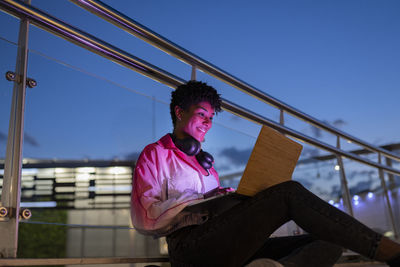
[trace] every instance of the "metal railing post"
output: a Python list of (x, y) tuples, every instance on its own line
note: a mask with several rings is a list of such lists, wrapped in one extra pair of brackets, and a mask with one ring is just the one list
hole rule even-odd
[[(389, 189), (390, 190), (394, 189), (396, 185), (395, 184), (395, 178), (393, 174), (389, 173), (388, 173)], [(392, 167), (392, 159), (386, 157), (386, 164), (388, 167)]]
[(196, 71), (197, 69), (195, 65), (192, 65), (191, 78), (190, 80), (196, 80), (197, 76), (196, 78), (197, 74), (196, 76)]
[[(16, 76), (14, 83), (7, 144), (4, 168), (4, 175), (1, 201), (3, 207), (8, 208), (8, 216), (3, 218), (0, 222), (0, 251), (1, 257), (13, 258), (17, 257), (18, 238), (19, 214), (21, 183), (22, 155), (23, 143), (24, 121), (25, 97), (26, 93), (27, 73), (28, 42), (29, 26), (29, 22), (27, 18), (22, 17), (20, 22), (16, 68), (15, 72)], [(30, 0), (25, 0), (25, 3), (30, 4)]]
[[(392, 228), (394, 233), (394, 237), (397, 239), (399, 237), (396, 225), (395, 226), (395, 222), (392, 208), (386, 184), (383, 170), (380, 168), (378, 168), (379, 172), (379, 177), (381, 181), (381, 185), (383, 190), (385, 199), (386, 201), (387, 209), (391, 225)], [(378, 153), (378, 161), (381, 165), (382, 158), (380, 157), (382, 157), (381, 153)]]
[[(342, 191), (343, 201), (349, 214), (354, 217), (350, 193), (345, 173), (343, 161), (342, 156), (336, 154), (337, 159), (337, 163), (339, 167), (341, 185)], [(339, 150), (341, 146), (340, 143), (340, 136), (337, 136), (337, 147)]]
[(280, 109), (280, 125), (284, 126), (284, 110), (282, 109)]

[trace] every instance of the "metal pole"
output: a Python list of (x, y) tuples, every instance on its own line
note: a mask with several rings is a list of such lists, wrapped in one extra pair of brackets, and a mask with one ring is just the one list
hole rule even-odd
[[(395, 187), (395, 179), (393, 174), (389, 173), (388, 173), (389, 189), (390, 190), (394, 189)], [(392, 167), (392, 159), (386, 157), (386, 164), (387, 166)]]
[(153, 94), (152, 99), (152, 140), (155, 140), (156, 138), (156, 98)]
[[(3, 206), (9, 210), (9, 214), (7, 219), (0, 222), (0, 251), (1, 257), (5, 257), (9, 258), (17, 256), (19, 216), (20, 196), (21, 189), (20, 187), (22, 163), (23, 136), (24, 128), (24, 115), (26, 88), (27, 72), (28, 43), (29, 25), (28, 19), (22, 17), (20, 22), (17, 57), (16, 68), (16, 78), (14, 82), (11, 111), (10, 116), (8, 136), (4, 169), (4, 175), (1, 201)], [(25, 3), (30, 4), (30, 0), (25, 0)]]
[[(399, 237), (396, 225), (395, 224), (392, 208), (386, 184), (384, 177), (384, 173), (382, 169), (380, 167), (379, 170), (379, 176), (381, 181), (381, 185), (383, 190), (386, 202), (388, 212), (390, 221), (394, 234), (395, 239), (397, 239)], [(378, 160), (381, 165), (382, 158), (381, 160), (381, 153), (378, 153)]]
[[(344, 169), (344, 166), (342, 158), (340, 155), (336, 155), (337, 159), (337, 163), (339, 167), (340, 175), (341, 186), (342, 190), (343, 200), (346, 207), (347, 211), (350, 215), (354, 217), (353, 208), (352, 208), (350, 192), (349, 190), (347, 181)], [(341, 146), (340, 143), (340, 136), (337, 136), (337, 147), (339, 150)]]
[[(399, 195), (398, 191), (394, 190), (396, 186), (395, 181), (395, 177), (396, 176), (391, 173), (387, 173), (388, 177), (388, 189), (391, 193), (392, 201), (393, 206), (392, 207), (393, 214), (396, 230), (397, 228), (399, 233), (399, 226), (400, 211), (399, 200)], [(390, 167), (392, 167), (392, 159), (387, 157), (386, 158), (386, 165)]]
[(194, 65), (192, 65), (191, 78), (191, 80), (196, 80), (196, 66)]

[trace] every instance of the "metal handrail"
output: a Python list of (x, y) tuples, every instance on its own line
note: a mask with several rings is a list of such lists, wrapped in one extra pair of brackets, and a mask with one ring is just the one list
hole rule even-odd
[(373, 145), (333, 127), (332, 127), (317, 119), (269, 95), (221, 69), (187, 50), (181, 47), (137, 22), (102, 2), (98, 0), (69, 0), (92, 13), (108, 21), (131, 34), (153, 45), (166, 53), (171, 54), (188, 64), (193, 66), (222, 81), (268, 104), (276, 107), (296, 117), (343, 138), (373, 151), (378, 152), (387, 157), (400, 161), (400, 156), (394, 154), (389, 151)]
[[(0, 0), (0, 8), (16, 16), (27, 16), (33, 24), (62, 38), (74, 43), (99, 55), (107, 58), (119, 64), (123, 65), (148, 77), (173, 88), (185, 82), (185, 80), (174, 75), (109, 44), (89, 34), (59, 20), (34, 7), (22, 3), (9, 0)], [(273, 121), (225, 99), (222, 99), (222, 105), (223, 109), (257, 123), (266, 125), (307, 143), (336, 154), (385, 171), (396, 175), (400, 175), (400, 170), (395, 169), (369, 160), (327, 144), (296, 131), (281, 125)]]
[(138, 58), (114, 46), (95, 37), (72, 26), (30, 5), (20, 2), (5, 0), (0, 0), (0, 8), (16, 17), (27, 16), (31, 23), (62, 38), (74, 43), (104, 57), (105, 57), (118, 64), (122, 65), (173, 88), (185, 82), (186, 81), (172, 74)]
[(382, 169), (392, 174), (399, 175), (400, 171), (382, 164), (374, 162), (356, 155), (350, 152), (345, 151), (338, 148), (322, 142), (314, 138), (305, 135), (299, 132), (281, 125), (265, 117), (255, 113), (245, 108), (228, 101), (224, 99), (222, 106), (227, 110), (238, 115), (246, 118), (260, 124), (266, 125), (277, 130), (295, 138), (306, 143), (322, 148), (332, 153), (342, 156), (373, 167)]

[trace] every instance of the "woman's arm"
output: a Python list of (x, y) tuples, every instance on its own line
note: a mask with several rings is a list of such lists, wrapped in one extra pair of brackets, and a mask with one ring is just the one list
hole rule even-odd
[(168, 189), (168, 177), (164, 177), (167, 172), (161, 168), (165, 168), (165, 160), (156, 148), (152, 147), (146, 147), (139, 158), (135, 170), (133, 186), (132, 203), (132, 207), (134, 214), (132, 216), (136, 220), (132, 220), (141, 228), (152, 230), (168, 225), (173, 219), (178, 214), (191, 202), (195, 200), (202, 199), (203, 195), (189, 189), (185, 190), (179, 194), (172, 198), (167, 198), (166, 190)]

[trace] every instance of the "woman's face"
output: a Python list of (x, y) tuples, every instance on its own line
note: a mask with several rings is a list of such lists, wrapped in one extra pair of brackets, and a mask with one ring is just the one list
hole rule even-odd
[(175, 113), (177, 117), (176, 125), (174, 133), (178, 138), (185, 138), (188, 134), (200, 142), (204, 141), (204, 137), (208, 131), (212, 126), (212, 120), (215, 114), (215, 112), (209, 102), (206, 101), (193, 105), (186, 111), (177, 106), (175, 108)]

